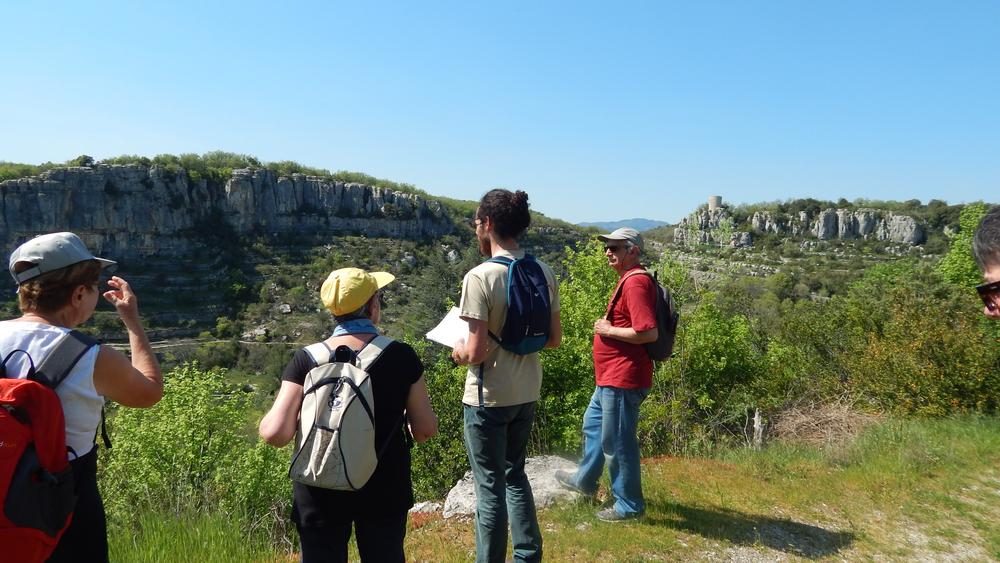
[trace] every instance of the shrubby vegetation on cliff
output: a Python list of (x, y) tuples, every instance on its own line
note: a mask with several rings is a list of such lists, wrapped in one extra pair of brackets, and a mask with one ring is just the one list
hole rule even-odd
[(947, 226), (957, 226), (959, 214), (964, 206), (960, 204), (950, 205), (941, 200), (933, 199), (924, 204), (918, 199), (902, 201), (891, 201), (860, 198), (852, 201), (842, 198), (836, 201), (803, 198), (781, 201), (738, 205), (729, 209), (736, 224), (744, 224), (755, 212), (764, 211), (794, 216), (803, 211), (813, 216), (826, 209), (841, 209), (852, 211), (868, 208), (888, 211), (898, 214), (910, 216), (927, 225), (932, 229), (939, 230)]

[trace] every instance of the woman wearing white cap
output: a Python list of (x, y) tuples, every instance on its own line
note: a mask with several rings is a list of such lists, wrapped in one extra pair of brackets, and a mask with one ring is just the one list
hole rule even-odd
[(100, 295), (114, 306), (128, 333), (131, 359), (113, 348), (79, 337), (88, 347), (56, 389), (65, 419), (66, 443), (78, 498), (70, 526), (62, 536), (48, 561), (76, 561), (99, 562), (108, 560), (105, 514), (97, 486), (97, 458), (95, 441), (106, 398), (128, 407), (150, 407), (162, 398), (163, 384), (160, 369), (140, 320), (137, 299), (128, 283), (117, 275), (108, 279), (103, 293), (99, 290), (101, 272), (116, 262), (93, 256), (74, 233), (62, 232), (38, 236), (19, 246), (10, 256), (9, 270), (18, 286), (18, 301), (22, 317), (0, 323), (0, 348), (8, 377), (26, 379), (40, 365), (72, 329), (91, 319)]
[[(293, 519), (299, 531), (303, 563), (347, 561), (348, 543), (353, 527), (362, 561), (401, 562), (405, 560), (403, 546), (408, 511), (414, 504), (410, 471), (410, 454), (404, 435), (398, 428), (404, 416), (413, 439), (421, 443), (437, 433), (437, 420), (431, 407), (421, 363), (413, 348), (402, 342), (390, 340), (381, 353), (367, 368), (372, 384), (375, 408), (375, 443), (381, 454), (374, 472), (366, 484), (357, 491), (339, 491), (293, 482)], [(344, 268), (332, 272), (323, 284), (320, 293), (323, 304), (334, 316), (337, 325), (332, 335), (322, 342), (330, 352), (344, 345), (357, 354), (379, 335), (375, 325), (380, 322), (382, 309), (381, 289), (393, 281), (394, 275), (384, 272), (369, 272), (356, 268)], [(318, 365), (306, 349), (298, 350), (283, 371), (282, 382), (273, 406), (260, 423), (259, 431), (262, 438), (271, 445), (282, 447), (294, 438), (303, 398), (303, 384), (308, 372)]]

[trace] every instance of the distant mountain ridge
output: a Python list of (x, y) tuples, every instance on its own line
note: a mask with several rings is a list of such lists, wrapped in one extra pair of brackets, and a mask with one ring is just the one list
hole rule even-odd
[(589, 222), (583, 222), (576, 224), (583, 227), (595, 227), (609, 232), (622, 227), (631, 227), (641, 232), (670, 224), (667, 222), (641, 218), (634, 218), (615, 221)]

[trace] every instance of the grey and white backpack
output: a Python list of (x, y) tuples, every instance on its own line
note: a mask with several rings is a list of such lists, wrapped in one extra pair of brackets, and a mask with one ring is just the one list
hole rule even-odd
[(323, 342), (305, 348), (317, 365), (305, 377), (296, 452), (293, 457), (289, 473), (291, 479), (310, 486), (336, 490), (355, 491), (363, 487), (374, 473), (381, 451), (376, 451), (375, 430), (375, 404), (371, 379), (367, 371), (393, 339), (378, 335), (357, 353), (343, 345), (333, 351)]

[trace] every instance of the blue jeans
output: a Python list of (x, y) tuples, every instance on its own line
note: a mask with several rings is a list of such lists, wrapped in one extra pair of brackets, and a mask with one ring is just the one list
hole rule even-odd
[(627, 389), (597, 386), (585, 413), (582, 427), (584, 439), (583, 456), (575, 476), (576, 484), (582, 491), (595, 493), (606, 461), (608, 466), (615, 511), (622, 515), (643, 514), (645, 507), (641, 486), (640, 467), (640, 455), (637, 437), (637, 428), (640, 405), (649, 393), (649, 389)]
[(506, 553), (508, 521), (509, 513), (514, 561), (541, 561), (542, 543), (531, 487), (524, 470), (527, 444), (535, 414), (535, 402), (506, 407), (492, 407), (464, 406), (464, 436), (475, 485), (477, 504), (475, 517), (476, 559), (478, 563), (504, 562)]

